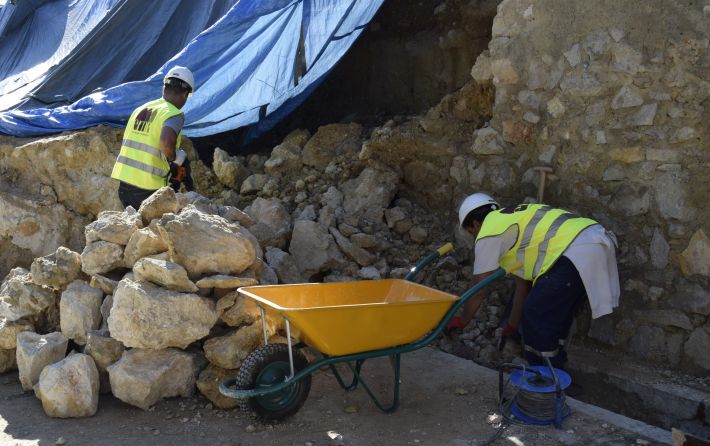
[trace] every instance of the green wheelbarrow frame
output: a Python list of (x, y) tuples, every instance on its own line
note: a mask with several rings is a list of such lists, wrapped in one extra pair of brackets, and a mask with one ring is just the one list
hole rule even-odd
[[(399, 407), (399, 394), (401, 359), (401, 355), (424, 347), (433, 342), (440, 335), (456, 312), (472, 297), (481, 290), (507, 274), (504, 269), (500, 268), (465, 292), (450, 308), (435, 328), (422, 338), (414, 342), (397, 346), (338, 356), (326, 356), (321, 360), (313, 362), (295, 373), (293, 362), (293, 349), (307, 347), (302, 343), (291, 345), (290, 326), (286, 318), (287, 339), (291, 373), (283, 382), (265, 387), (260, 387), (256, 389), (234, 389), (237, 379), (233, 378), (223, 381), (219, 387), (220, 393), (225, 396), (240, 399), (249, 399), (283, 391), (290, 386), (325, 366), (329, 366), (340, 386), (347, 391), (355, 390), (360, 383), (375, 405), (385, 413), (392, 413)], [(392, 401), (388, 404), (383, 404), (375, 395), (363, 379), (361, 373), (362, 366), (367, 359), (389, 356), (393, 370), (393, 394)], [(436, 260), (454, 247), (449, 243), (428, 256), (424, 259), (405, 276), (405, 280), (412, 281), (417, 274), (432, 262)], [(348, 385), (335, 366), (340, 363), (345, 363), (353, 374), (352, 379)], [(264, 326), (264, 334), (265, 344), (269, 343)], [(264, 318), (264, 310), (260, 307), (262, 314), (262, 327)]]

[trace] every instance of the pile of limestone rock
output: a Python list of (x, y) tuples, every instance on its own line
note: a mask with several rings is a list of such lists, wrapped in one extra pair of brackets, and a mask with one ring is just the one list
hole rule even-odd
[[(266, 263), (260, 244), (248, 228), (255, 226), (255, 219), (237, 208), (215, 204), (196, 193), (178, 194), (165, 187), (146, 200), (138, 211), (130, 207), (121, 212), (105, 211), (85, 228), (86, 246), (81, 255), (62, 246), (53, 254), (35, 259), (30, 270), (15, 267), (0, 285), (0, 373), (17, 368), (23, 389), (35, 392), (47, 414), (54, 417), (92, 416), (97, 410), (99, 393), (109, 392), (125, 402), (144, 409), (167, 397), (192, 395), (196, 387), (218, 407), (228, 408), (236, 406), (236, 400), (225, 398), (218, 393), (217, 386), (225, 377), (234, 376), (243, 359), (263, 341), (259, 312), (255, 305), (240, 299), (235, 291), (239, 286), (278, 282), (279, 276), (299, 280), (299, 274), (285, 252), (271, 252), (272, 266)], [(280, 328), (270, 317), (267, 326), (269, 335), (275, 335)]]

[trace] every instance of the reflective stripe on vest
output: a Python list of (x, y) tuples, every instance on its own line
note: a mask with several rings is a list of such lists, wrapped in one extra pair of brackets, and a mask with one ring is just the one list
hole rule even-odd
[[(170, 168), (168, 163), (160, 148), (160, 137), (164, 123), (168, 119), (183, 113), (165, 99), (161, 98), (145, 104), (134, 111), (127, 124), (120, 153), (113, 168), (112, 177), (128, 184), (147, 190), (156, 190), (167, 185)], [(181, 143), (181, 131), (177, 137), (177, 147)]]
[(523, 265), (513, 272), (520, 277), (534, 282), (550, 268), (579, 234), (586, 228), (597, 223), (596, 221), (576, 215), (564, 210), (540, 204), (535, 205), (520, 205), (514, 208), (507, 208), (491, 212), (485, 219), (477, 236), (477, 241), (486, 237), (497, 236), (501, 235), (514, 225), (518, 227), (518, 236), (514, 245), (499, 260), (500, 265), (509, 270), (519, 263)]

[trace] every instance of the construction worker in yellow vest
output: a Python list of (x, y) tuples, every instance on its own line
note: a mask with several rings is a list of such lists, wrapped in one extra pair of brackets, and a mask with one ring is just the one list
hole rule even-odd
[(194, 77), (188, 68), (176, 66), (172, 68), (164, 78), (162, 97), (144, 104), (137, 108), (131, 115), (125, 130), (121, 149), (113, 169), (111, 177), (120, 181), (118, 195), (124, 207), (130, 205), (138, 209), (143, 201), (160, 188), (168, 185), (172, 173), (173, 179), (184, 175), (187, 158), (185, 151), (180, 149), (181, 135), (185, 115), (180, 110), (194, 90)]
[[(514, 276), (516, 286), (509, 320), (503, 331), (503, 336), (522, 335), (524, 356), (531, 365), (543, 364), (548, 357), (554, 366), (562, 368), (567, 359), (564, 345), (569, 333), (574, 316), (586, 297), (591, 305), (592, 319), (611, 313), (618, 304), (620, 291), (615, 251), (616, 237), (594, 220), (542, 204), (525, 204), (503, 208), (491, 197), (484, 193), (475, 193), (465, 198), (459, 209), (459, 222), (463, 229), (475, 237), (475, 253), (473, 269), (474, 284), (480, 282), (500, 267), (509, 270)], [(484, 289), (466, 303), (461, 316), (451, 319), (448, 329), (464, 328), (472, 319), (489, 293)]]

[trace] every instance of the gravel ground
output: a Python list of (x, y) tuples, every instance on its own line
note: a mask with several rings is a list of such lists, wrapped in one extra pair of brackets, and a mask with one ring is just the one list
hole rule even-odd
[[(319, 371), (314, 377), (310, 396), (301, 410), (285, 422), (274, 424), (263, 424), (235, 411), (215, 410), (210, 403), (199, 395), (188, 399), (163, 400), (147, 412), (125, 404), (109, 395), (102, 396), (97, 414), (91, 418), (62, 420), (47, 417), (33, 393), (23, 393), (15, 372), (0, 376), (0, 445), (149, 445), (153, 446), (183, 444), (221, 446), (252, 445), (478, 445), (496, 432), (493, 421), (497, 404), (497, 381), (495, 373), (474, 363), (431, 348), (427, 348), (402, 356), (401, 404), (398, 411), (390, 415), (383, 414), (372, 404), (363, 390), (343, 392), (328, 371)], [(576, 409), (560, 431), (551, 427), (511, 426), (504, 431), (494, 444), (501, 445), (663, 445), (663, 432), (598, 408), (593, 410)], [(386, 397), (391, 381), (387, 359), (368, 360), (363, 369), (373, 389)]]

